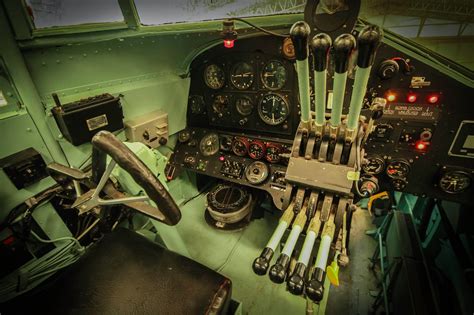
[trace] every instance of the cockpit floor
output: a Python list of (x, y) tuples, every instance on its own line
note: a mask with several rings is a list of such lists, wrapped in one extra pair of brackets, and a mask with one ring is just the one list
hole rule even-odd
[[(271, 282), (268, 276), (261, 277), (254, 274), (251, 267), (253, 261), (260, 253), (277, 224), (278, 220), (277, 216), (265, 212), (265, 218), (252, 221), (248, 227), (242, 231), (236, 232), (224, 232), (213, 229), (207, 225), (204, 219), (205, 194), (194, 199), (182, 207), (183, 219), (177, 227), (180, 235), (193, 259), (223, 274), (231, 279), (233, 283), (233, 298), (243, 303), (243, 314), (305, 314), (306, 308), (306, 302), (303, 298), (294, 296), (286, 291), (285, 285), (278, 285)], [(340, 286), (330, 288), (326, 314), (367, 314), (373, 299), (368, 292), (376, 288), (375, 278), (369, 268), (369, 260), (377, 243), (370, 237), (365, 234), (366, 230), (373, 228), (369, 214), (363, 210), (359, 210), (354, 213), (351, 237), (351, 261), (348, 267), (340, 270)], [(315, 306), (313, 314), (324, 314), (324, 310)]]

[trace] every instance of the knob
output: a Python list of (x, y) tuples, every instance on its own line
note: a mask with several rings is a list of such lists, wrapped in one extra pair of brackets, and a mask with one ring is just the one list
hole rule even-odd
[(372, 65), (375, 57), (375, 53), (381, 41), (382, 37), (382, 31), (378, 26), (370, 25), (363, 28), (359, 34), (357, 41), (358, 51), (357, 63), (358, 67), (362, 68), (366, 68)]
[(396, 61), (389, 59), (380, 63), (377, 73), (380, 78), (384, 80), (389, 79), (397, 75), (399, 71), (399, 65)]
[(289, 256), (285, 254), (281, 254), (274, 265), (270, 268), (269, 276), (272, 281), (279, 284), (284, 282), (287, 272), (290, 261), (290, 257)]
[(333, 47), (334, 47), (335, 72), (339, 73), (343, 73), (347, 71), (348, 67), (349, 58), (355, 47), (356, 41), (354, 37), (350, 34), (342, 34), (335, 39)]
[(261, 255), (254, 260), (252, 267), (254, 271), (257, 275), (265, 275), (269, 267), (269, 264), (273, 256), (274, 252), (271, 248), (267, 247), (262, 251)]
[(315, 270), (312, 278), (306, 287), (306, 293), (309, 298), (313, 301), (315, 302), (319, 302), (322, 300), (324, 293), (324, 282), (325, 274), (324, 270), (320, 269), (321, 268), (316, 268)]
[(291, 293), (295, 295), (300, 295), (303, 293), (304, 289), (304, 277), (306, 269), (306, 265), (300, 262), (298, 262), (295, 267), (293, 274), (290, 277), (288, 281), (287, 287), (290, 292)]
[(314, 66), (314, 70), (319, 72), (324, 71), (327, 67), (329, 52), (332, 42), (330, 36), (324, 33), (316, 34), (311, 41), (310, 45), (313, 53), (314, 63), (313, 61)]
[(311, 31), (309, 26), (305, 21), (301, 21), (294, 23), (290, 30), (290, 36), (294, 46), (296, 59), (300, 61), (305, 60), (308, 56), (308, 39)]

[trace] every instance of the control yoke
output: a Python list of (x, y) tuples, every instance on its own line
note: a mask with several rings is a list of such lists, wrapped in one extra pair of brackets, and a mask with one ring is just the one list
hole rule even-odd
[[(91, 189), (87, 192), (83, 194), (79, 194), (73, 206), (83, 213), (91, 210), (96, 207), (118, 204), (123, 204), (150, 217), (169, 225), (175, 225), (181, 220), (181, 212), (169, 193), (157, 178), (141, 160), (124, 144), (111, 133), (107, 131), (100, 131), (93, 137), (92, 142), (93, 149), (92, 156), (92, 171), (90, 175), (74, 169), (55, 163), (48, 164), (48, 169), (52, 177), (58, 180), (62, 175), (79, 181)], [(148, 196), (128, 197), (118, 191), (110, 184), (109, 179), (110, 175), (117, 164), (131, 175), (135, 182), (143, 188)], [(151, 206), (143, 201), (151, 200), (156, 204), (157, 208)], [(110, 198), (104, 200), (99, 196), (102, 191)], [(106, 164), (107, 154), (112, 158), (108, 165)]]

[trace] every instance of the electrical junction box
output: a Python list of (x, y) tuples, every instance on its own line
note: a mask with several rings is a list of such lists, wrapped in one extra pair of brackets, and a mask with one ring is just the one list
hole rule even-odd
[(0, 166), (8, 177), (10, 179), (17, 189), (22, 189), (40, 181), (40, 180), (49, 176), (46, 170), (46, 165), (41, 155), (34, 148), (28, 148), (4, 158), (0, 159)]
[(127, 121), (125, 123), (125, 134), (129, 142), (140, 142), (145, 144), (152, 148), (156, 148), (167, 143), (168, 139), (168, 114), (158, 110), (146, 114)]

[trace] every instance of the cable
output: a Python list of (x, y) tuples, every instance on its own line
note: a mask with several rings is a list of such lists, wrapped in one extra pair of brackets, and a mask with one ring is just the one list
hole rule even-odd
[(269, 35), (275, 36), (283, 38), (287, 38), (290, 36), (286, 34), (280, 34), (267, 30), (256, 25), (241, 18), (234, 17), (232, 18), (227, 19), (230, 20), (234, 20), (242, 22), (260, 31)]
[(37, 235), (34, 231), (31, 231), (31, 234), (39, 241), (43, 243), (53, 243), (61, 241), (71, 240), (75, 242), (80, 249), (82, 246), (76, 238), (67, 236), (51, 240), (47, 240), (43, 239)]
[(100, 219), (101, 218), (97, 218), (94, 222), (81, 233), (77, 238), (77, 240), (79, 240), (83, 237), (94, 227), (99, 223)]

